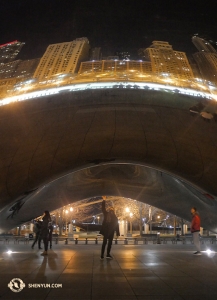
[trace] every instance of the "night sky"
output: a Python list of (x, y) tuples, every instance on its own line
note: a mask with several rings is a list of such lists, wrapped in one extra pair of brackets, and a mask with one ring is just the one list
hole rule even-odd
[(102, 47), (103, 56), (110, 55), (114, 55), (118, 51), (130, 51), (132, 58), (137, 58), (138, 49), (150, 46), (153, 40), (160, 40), (167, 41), (172, 44), (174, 50), (184, 51), (190, 54), (197, 51), (192, 43), (191, 38), (193, 34), (198, 33), (202, 37), (216, 41), (217, 35), (216, 0), (211, 1), (195, 0), (184, 0), (180, 1), (170, 0), (95, 0), (91, 1), (85, 0), (0, 0), (0, 45), (14, 40), (18, 40), (26, 43), (21, 52), (18, 58), (23, 59), (41, 57), (49, 44), (70, 41), (79, 37), (88, 37), (91, 47)]

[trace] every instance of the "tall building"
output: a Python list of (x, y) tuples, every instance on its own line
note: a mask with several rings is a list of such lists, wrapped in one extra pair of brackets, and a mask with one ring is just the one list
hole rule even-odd
[(75, 73), (78, 71), (81, 61), (87, 60), (89, 56), (89, 42), (87, 38), (77, 38), (76, 40), (69, 42), (54, 44), (49, 45), (40, 61), (38, 66), (35, 72), (33, 77), (40, 80), (49, 79), (53, 76), (59, 74), (64, 74)]
[(172, 75), (176, 80), (182, 79), (186, 80), (193, 79), (194, 76), (186, 55), (184, 52), (174, 51), (172, 47), (168, 42), (160, 41), (154, 41), (150, 47), (143, 49), (144, 57), (151, 62), (153, 72), (156, 75), (161, 76), (162, 74), (167, 75)]
[(23, 60), (16, 60), (12, 62), (4, 64), (0, 66), (0, 79), (15, 78), (13, 77), (27, 79), (32, 77), (39, 63), (40, 59), (38, 58), (39, 59)]
[(20, 78), (29, 79), (29, 78), (33, 77), (34, 72), (35, 72), (40, 60), (40, 58), (36, 58), (36, 59), (23, 60), (17, 65), (13, 75), (13, 77)]
[(84, 73), (93, 75), (97, 73), (104, 73), (111, 74), (124, 72), (128, 72), (132, 74), (136, 74), (134, 72), (138, 73), (151, 74), (152, 74), (151, 62), (138, 61), (130, 60), (102, 60), (100, 61), (92, 61), (82, 62), (79, 70), (79, 74), (84, 74)]
[(192, 39), (193, 43), (199, 51), (194, 54), (193, 55), (194, 58), (200, 71), (201, 77), (205, 80), (209, 81), (212, 83), (217, 84), (217, 52), (211, 44), (207, 41), (203, 39), (196, 36), (192, 37)]
[(207, 41), (206, 40), (201, 38), (197, 36), (193, 36), (192, 39), (192, 41), (195, 46), (199, 52), (203, 52), (202, 51), (210, 53), (216, 53), (216, 51), (212, 45)]
[(0, 45), (0, 65), (2, 65), (4, 64), (12, 61), (15, 60), (16, 57), (22, 48), (24, 44), (25, 43), (20, 42), (16, 40), (15, 41), (8, 43)]
[(16, 60), (14, 61), (0, 65), (0, 79), (5, 79), (14, 77), (14, 73), (16, 68), (19, 64), (22, 61), (20, 60)]

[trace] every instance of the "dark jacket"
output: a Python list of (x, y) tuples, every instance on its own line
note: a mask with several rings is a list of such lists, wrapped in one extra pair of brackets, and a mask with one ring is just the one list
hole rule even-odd
[(200, 222), (200, 217), (197, 212), (192, 216), (191, 229), (192, 234), (193, 232), (197, 232), (200, 231), (200, 226), (201, 220)]
[(116, 231), (116, 235), (119, 236), (120, 236), (118, 220), (114, 212), (112, 211), (106, 211), (105, 206), (105, 201), (102, 201), (102, 210), (104, 217), (104, 218), (101, 229), (99, 233), (105, 236), (115, 235), (114, 234), (115, 230)]
[(48, 240), (51, 241), (52, 241), (53, 225), (52, 227), (51, 223), (48, 227), (49, 232), (48, 236)]
[(43, 219), (41, 228), (40, 233), (40, 237), (43, 238), (41, 239), (48, 238), (49, 232), (48, 225), (49, 227), (49, 222), (51, 221), (50, 217), (46, 216), (45, 215), (42, 219), (42, 221)]

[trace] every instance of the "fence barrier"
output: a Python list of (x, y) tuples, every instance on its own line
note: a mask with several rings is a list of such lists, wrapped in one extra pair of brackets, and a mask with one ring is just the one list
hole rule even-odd
[[(142, 237), (122, 237), (113, 239), (113, 244), (118, 245), (144, 245), (149, 243), (158, 244), (165, 244), (170, 243), (175, 245), (180, 243), (185, 244), (189, 243), (193, 244), (193, 239), (191, 236), (171, 237), (150, 236), (146, 235), (148, 236)], [(56, 237), (52, 239), (55, 241), (55, 244), (58, 244), (62, 242), (66, 245), (73, 244), (77, 245), (82, 244), (86, 245), (89, 244), (93, 244), (97, 245), (103, 242), (103, 238), (97, 237), (76, 238), (70, 237)], [(8, 244), (12, 242), (15, 244), (23, 243), (24, 244), (29, 244), (32, 240), (32, 243), (34, 239), (30, 239), (25, 237), (14, 237), (0, 237), (0, 242), (3, 242), (3, 244)], [(200, 237), (200, 243), (203, 244), (207, 243), (214, 244), (217, 242), (216, 237), (211, 237)]]

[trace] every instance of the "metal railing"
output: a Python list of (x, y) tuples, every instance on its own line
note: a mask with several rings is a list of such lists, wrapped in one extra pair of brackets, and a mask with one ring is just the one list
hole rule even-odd
[[(162, 237), (153, 235), (149, 237), (129, 237), (113, 238), (113, 244), (118, 245), (144, 245), (149, 243), (158, 244), (165, 244), (169, 243), (174, 244), (185, 244), (189, 243), (193, 244), (193, 238), (189, 236), (189, 237), (182, 236), (180, 237)], [(72, 244), (76, 245), (81, 244), (85, 245), (90, 244), (102, 244), (103, 238), (95, 237), (78, 238), (64, 237), (53, 237), (53, 243), (57, 244), (62, 243), (66, 245)], [(23, 237), (0, 237), (0, 243), (7, 244), (11, 243), (18, 244), (22, 243), (27, 244), (34, 241), (34, 239), (27, 238)], [(216, 237), (210, 236), (212, 237), (200, 237), (200, 243), (203, 244), (208, 243), (212, 244), (216, 244)]]

